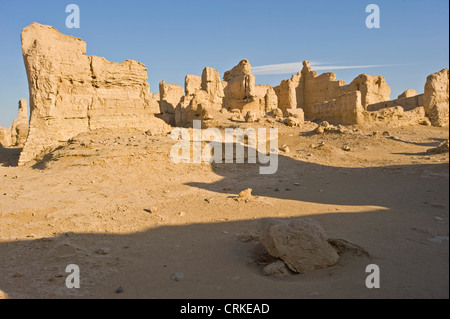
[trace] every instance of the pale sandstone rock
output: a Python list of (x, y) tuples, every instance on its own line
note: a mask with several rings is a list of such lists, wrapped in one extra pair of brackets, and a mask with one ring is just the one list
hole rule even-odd
[(239, 114), (234, 114), (236, 115), (232, 115), (230, 119), (230, 120), (235, 122), (239, 122), (243, 120), (242, 116)]
[[(185, 80), (185, 86), (186, 96), (180, 98), (180, 101), (174, 110), (175, 118), (175, 125), (180, 126), (192, 126), (193, 119), (206, 120), (212, 119), (211, 111), (220, 111), (223, 107), (223, 100), (224, 96), (223, 87), (223, 83), (220, 79), (218, 71), (209, 67), (207, 67), (203, 70), (202, 77), (192, 75), (188, 75)], [(203, 110), (203, 115), (199, 115), (197, 111), (199, 108)]]
[[(225, 107), (230, 110), (235, 109), (239, 109), (244, 114), (249, 111), (253, 111), (261, 113), (261, 109), (260, 102), (256, 95), (255, 88), (255, 78), (251, 73), (251, 66), (247, 59), (242, 61), (230, 71), (225, 72), (224, 79), (227, 83), (226, 87), (224, 91), (225, 96), (224, 101)], [(263, 110), (264, 106), (262, 106)]]
[(289, 276), (289, 271), (284, 262), (280, 260), (277, 261), (269, 264), (264, 267), (262, 271), (264, 275), (269, 276), (273, 276), (281, 279), (287, 276)]
[(209, 94), (203, 90), (198, 90), (194, 95), (182, 97), (181, 101), (175, 110), (175, 124), (182, 127), (187, 126), (191, 127), (193, 124), (193, 120), (206, 120), (211, 119), (209, 112), (211, 102), (209, 98)]
[(419, 94), (413, 89), (408, 89), (398, 96), (398, 99), (400, 99), (404, 98), (417, 96)]
[(241, 198), (251, 198), (252, 196), (252, 189), (250, 188), (245, 190), (244, 190), (240, 192), (238, 196)]
[(185, 79), (185, 94), (186, 96), (193, 95), (199, 90), (201, 89), (202, 82), (202, 78), (200, 76), (192, 75), (187, 75)]
[(175, 114), (175, 110), (181, 101), (181, 100), (184, 95), (184, 90), (181, 86), (174, 84), (166, 84), (165, 81), (162, 81), (159, 86), (160, 96), (160, 105), (161, 113)]
[(203, 71), (201, 85), (201, 89), (207, 92), (209, 99), (210, 103), (210, 107), (219, 110), (222, 108), (224, 95), (224, 90), (220, 76), (219, 72), (215, 69), (207, 67)]
[(255, 96), (258, 97), (260, 99), (264, 99), (264, 98), (267, 93), (267, 91), (272, 87), (269, 85), (255, 85), (255, 90), (254, 88)]
[(300, 126), (300, 122), (298, 118), (294, 117), (288, 117), (285, 121), (286, 125), (291, 126), (289, 127), (293, 127)]
[(152, 93), (151, 91), (150, 95), (149, 106), (148, 104), (149, 112), (152, 114), (160, 114), (160, 94), (158, 93)]
[(165, 125), (161, 120), (155, 118), (151, 105), (152, 97), (147, 80), (147, 71), (144, 65), (136, 61), (128, 60), (122, 63), (114, 63), (99, 57), (86, 55), (86, 43), (80, 39), (61, 34), (53, 27), (33, 23), (22, 31), (22, 49), (29, 83), (31, 116), (29, 134), (19, 160), (19, 165), (30, 162), (41, 150), (67, 140), (79, 133), (101, 128), (112, 128), (131, 127), (141, 129)]
[(300, 123), (303, 123), (304, 121), (304, 113), (303, 109), (286, 109), (286, 115), (289, 117), (293, 117), (298, 119)]
[[(269, 90), (273, 90), (271, 86), (269, 85), (255, 85), (255, 95), (259, 102), (262, 111), (269, 112), (266, 110), (271, 108), (267, 105), (266, 101), (266, 97), (269, 93)], [(271, 102), (269, 99), (268, 103), (273, 103), (273, 100)], [(269, 96), (268, 98), (272, 98), (273, 99), (273, 96)]]
[(291, 270), (298, 273), (303, 273), (333, 265), (338, 261), (339, 256), (333, 247), (328, 243), (328, 239), (322, 227), (313, 220), (306, 218), (293, 218), (289, 220), (277, 219), (265, 219), (261, 222), (260, 241), (267, 250), (270, 255), (282, 259)]
[(343, 134), (347, 132), (348, 131), (346, 127), (342, 125), (335, 126), (330, 124), (326, 121), (324, 121), (319, 124), (319, 126), (315, 129), (315, 133), (320, 135), (326, 133)]
[(276, 93), (278, 101), (278, 108), (283, 110), (288, 109), (293, 109), (297, 108), (297, 97), (296, 88), (299, 84), (289, 79), (287, 80), (283, 80), (277, 87), (273, 88)]
[(10, 128), (4, 128), (0, 126), (0, 145), (3, 147), (7, 147), (11, 146), (11, 132)]
[(449, 123), (449, 69), (443, 69), (442, 71), (432, 74), (428, 77), (425, 85), (424, 98), (424, 104), (426, 115), (430, 118), (431, 122), (434, 126), (447, 126)]
[(18, 147), (23, 147), (28, 135), (29, 127), (28, 122), (28, 118), (27, 103), (26, 99), (21, 99), (19, 102), (18, 114), (18, 118), (14, 120), (10, 129), (11, 133), (11, 145)]
[(434, 148), (428, 149), (427, 152), (429, 154), (437, 154), (448, 153), (449, 151), (449, 140), (447, 140), (441, 143), (441, 144)]
[(4, 147), (10, 147), (8, 146), (17, 147), (23, 147), (28, 135), (29, 128), (28, 121), (28, 117), (27, 104), (26, 99), (20, 99), (18, 107), (18, 116), (13, 122), (11, 126), (7, 128), (0, 127), (0, 144)]
[(253, 111), (248, 111), (246, 115), (245, 116), (245, 121), (248, 123), (252, 123), (256, 122), (258, 118), (258, 114), (257, 114)]
[(233, 79), (237, 77), (239, 78), (240, 77), (244, 75), (252, 75), (251, 72), (251, 66), (248, 60), (244, 59), (239, 62), (239, 64), (234, 67), (230, 70), (225, 72), (224, 75), (224, 81), (229, 82)]
[(265, 97), (264, 96), (265, 104), (265, 112), (268, 113), (277, 108), (278, 108), (278, 97), (274, 89), (275, 88), (270, 87), (267, 91)]
[(272, 116), (275, 117), (283, 117), (283, 111), (281, 109), (277, 108), (272, 111)]

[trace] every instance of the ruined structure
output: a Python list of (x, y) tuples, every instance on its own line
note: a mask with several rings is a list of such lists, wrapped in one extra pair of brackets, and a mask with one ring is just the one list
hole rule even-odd
[(206, 68), (202, 76), (188, 75), (185, 80), (185, 90), (177, 85), (168, 85), (163, 82), (159, 89), (162, 97), (160, 104), (161, 117), (169, 123), (179, 126), (190, 126), (193, 119), (207, 120), (211, 118), (209, 111), (224, 108), (236, 115), (232, 119), (244, 119), (251, 122), (255, 121), (255, 117), (261, 117), (267, 114), (272, 114), (277, 117), (287, 117), (286, 124), (296, 126), (296, 122), (302, 123), (305, 118), (309, 120), (323, 120), (338, 124), (361, 124), (368, 121), (387, 122), (391, 119), (397, 121), (405, 120), (405, 124), (411, 125), (419, 123), (429, 124), (424, 115), (435, 119), (430, 121), (434, 125), (445, 125), (445, 119), (448, 114), (448, 71), (443, 70), (438, 74), (429, 77), (425, 90), (426, 94), (419, 94), (414, 90), (407, 90), (394, 100), (390, 100), (391, 90), (382, 76), (359, 75), (348, 86), (344, 81), (336, 80), (336, 74), (331, 72), (320, 75), (311, 68), (309, 62), (304, 61), (302, 70), (276, 87), (255, 84), (255, 78), (251, 72), (251, 66), (248, 60), (243, 60), (224, 75), (224, 81), (220, 81), (219, 73), (213, 68)]
[(11, 135), (10, 130), (9, 128), (5, 128), (1, 126), (0, 127), (0, 147), (7, 147), (11, 145)]
[(176, 109), (175, 116), (175, 124), (178, 126), (184, 126), (188, 123), (192, 123), (194, 119), (206, 120), (211, 119), (210, 111), (214, 110), (218, 111), (222, 108), (224, 95), (224, 85), (221, 80), (218, 71), (212, 68), (206, 67), (203, 71), (201, 77), (190, 75), (188, 75), (185, 80), (186, 85), (185, 89), (187, 94), (180, 99), (180, 103)]
[(427, 77), (427, 80), (425, 86), (423, 100), (423, 104), (425, 109), (426, 115), (430, 118), (431, 122), (434, 126), (445, 126), (449, 124), (449, 69), (444, 69)]
[(390, 90), (383, 77), (379, 76), (369, 76), (365, 74), (360, 75), (356, 78), (348, 85), (343, 80), (336, 80), (336, 74), (331, 72), (318, 75), (310, 66), (309, 61), (303, 61), (303, 68), (297, 75), (293, 75), (290, 79), (282, 81), (275, 89), (279, 102), (279, 108), (284, 110), (300, 108), (304, 110), (305, 117), (309, 119), (322, 119), (343, 124), (360, 124), (363, 118), (362, 113), (369, 104), (389, 100)]
[(224, 73), (224, 80), (227, 84), (225, 90), (225, 94), (224, 107), (230, 110), (238, 110), (242, 113), (245, 114), (250, 111), (257, 111), (258, 113), (265, 110), (259, 106), (259, 100), (256, 95), (255, 84), (255, 78), (251, 73), (251, 66), (248, 60), (243, 60), (231, 70)]
[(163, 82), (160, 86), (160, 92), (161, 98), (160, 107), (163, 119), (178, 126), (183, 126), (191, 124), (193, 119), (205, 119), (204, 114), (211, 110), (219, 110), (223, 107), (229, 111), (238, 112), (247, 118), (254, 116), (263, 116), (280, 108), (284, 116), (288, 117), (295, 113), (296, 118), (324, 119), (345, 124), (357, 124), (363, 121), (363, 113), (369, 104), (389, 100), (390, 88), (381, 76), (374, 77), (363, 74), (359, 76), (347, 86), (344, 81), (337, 81), (335, 73), (326, 73), (319, 75), (311, 69), (309, 62), (305, 61), (302, 70), (290, 79), (282, 81), (279, 86), (274, 88), (269, 85), (255, 85), (255, 78), (251, 72), (251, 66), (248, 60), (242, 60), (239, 64), (225, 73), (222, 82), (217, 71), (211, 68), (205, 68), (202, 77), (191, 75), (186, 76), (184, 94), (182, 88), (177, 85), (168, 85)]
[(19, 102), (18, 114), (18, 118), (13, 121), (11, 128), (11, 145), (19, 147), (23, 147), (28, 135), (29, 126), (28, 123), (28, 118), (27, 103), (26, 99), (21, 99)]
[(28, 123), (28, 116), (27, 103), (26, 99), (21, 99), (18, 104), (18, 117), (13, 122), (11, 126), (7, 128), (0, 127), (0, 144), (4, 147), (23, 147), (28, 135), (29, 126)]
[(390, 89), (382, 76), (359, 75), (348, 85), (343, 81), (337, 80), (334, 73), (319, 74), (313, 70), (308, 62), (304, 60), (302, 70), (276, 87), (268, 85), (256, 85), (249, 61), (244, 59), (224, 74), (222, 81), (218, 71), (207, 66), (200, 75), (186, 75), (184, 88), (178, 85), (160, 82), (159, 93), (151, 93), (147, 79), (147, 70), (143, 64), (130, 60), (120, 63), (109, 62), (104, 58), (86, 55), (86, 43), (79, 39), (59, 33), (55, 28), (34, 23), (22, 31), (23, 55), (29, 83), (31, 119), (29, 129), (25, 101), (19, 108), (19, 117), (9, 129), (0, 128), (0, 144), (21, 146), (27, 139), (18, 164), (23, 164), (32, 160), (43, 150), (65, 141), (82, 132), (104, 128), (135, 128), (145, 130), (167, 130), (166, 123), (178, 126), (191, 126), (194, 119), (206, 121), (213, 119), (214, 115), (232, 113), (228, 120), (255, 122), (266, 116), (273, 116), (279, 122), (291, 126), (300, 126), (306, 120), (351, 125), (372, 122), (407, 119), (409, 123), (441, 126), (448, 125), (449, 104), (448, 93), (449, 73), (447, 69), (429, 76), (425, 86), (425, 93), (420, 95), (413, 90), (407, 90), (395, 100), (390, 100)]
[[(407, 90), (398, 97), (398, 99), (368, 105), (367, 110), (371, 112), (389, 108), (401, 107), (405, 111), (412, 111), (418, 108), (423, 109), (424, 114), (428, 117), (433, 126), (447, 126), (449, 123), (449, 69), (444, 69), (439, 72), (429, 75), (424, 88), (424, 94), (419, 94), (414, 90)], [(422, 112), (422, 110), (418, 110), (417, 112)]]
[(18, 164), (23, 164), (31, 160), (43, 149), (69, 139), (82, 132), (103, 128), (131, 127), (145, 129), (164, 124), (158, 119), (154, 118), (153, 113), (159, 113), (158, 97), (150, 93), (145, 66), (139, 62), (128, 60), (122, 63), (114, 63), (100, 57), (86, 55), (86, 43), (80, 39), (61, 34), (53, 27), (33, 23), (22, 31), (22, 41), (23, 55), (29, 83), (31, 120), (29, 135)]

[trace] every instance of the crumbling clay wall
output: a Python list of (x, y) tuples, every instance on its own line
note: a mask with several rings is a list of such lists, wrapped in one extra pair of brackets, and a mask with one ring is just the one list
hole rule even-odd
[(278, 108), (283, 110), (292, 109), (296, 109), (298, 104), (297, 101), (297, 92), (296, 92), (299, 82), (295, 81), (292, 79), (288, 79), (282, 81), (279, 86), (274, 87), (275, 92), (276, 92), (278, 100)]
[(9, 147), (11, 144), (11, 132), (10, 128), (5, 128), (0, 126), (0, 146), (5, 147)]
[(160, 113), (164, 116), (162, 117), (168, 124), (175, 125), (175, 111), (177, 107), (182, 99), (184, 95), (184, 90), (181, 86), (174, 84), (166, 84), (164, 80), (159, 84), (160, 98)]
[(342, 95), (335, 99), (315, 104), (310, 108), (310, 112), (322, 121), (327, 121), (332, 123), (349, 125), (356, 124), (360, 124), (364, 122), (364, 109), (362, 104), (361, 91), (352, 91)]
[(444, 69), (439, 72), (432, 74), (428, 77), (425, 85), (424, 98), (424, 106), (426, 114), (430, 119), (431, 123), (435, 126), (447, 126), (449, 123), (449, 69)]
[[(187, 75), (185, 79), (185, 95), (179, 96), (180, 92), (177, 92), (176, 100), (180, 99), (175, 108), (174, 124), (177, 126), (187, 126), (192, 125), (192, 121), (196, 119), (201, 120), (206, 120), (211, 118), (209, 114), (211, 110), (219, 111), (223, 105), (224, 92), (223, 83), (220, 78), (219, 72), (215, 69), (206, 66), (203, 71), (201, 77), (194, 75)], [(162, 113), (166, 112), (161, 103), (161, 111)]]
[[(322, 116), (315, 111), (322, 109), (314, 106), (328, 101), (339, 100), (344, 94), (356, 91), (361, 92), (361, 104), (365, 110), (369, 104), (390, 100), (389, 99), (391, 90), (382, 76), (369, 76), (365, 74), (361, 74), (348, 85), (343, 80), (336, 80), (336, 74), (331, 72), (320, 75), (312, 69), (308, 61), (304, 61), (302, 70), (298, 74), (287, 80), (283, 80), (280, 85), (274, 88), (278, 98), (279, 104), (279, 108), (283, 110), (290, 109), (303, 108), (306, 118), (313, 119)], [(353, 112), (360, 105), (353, 105)]]
[(18, 112), (18, 118), (14, 120), (10, 129), (11, 131), (11, 145), (17, 147), (23, 147), (28, 135), (29, 127), (28, 122), (28, 118), (27, 103), (26, 99), (22, 99), (19, 101)]
[(0, 127), (0, 144), (4, 147), (23, 147), (28, 135), (29, 128), (28, 121), (28, 116), (27, 103), (26, 99), (21, 99), (18, 104), (18, 116), (13, 122), (11, 126), (7, 128)]
[(376, 111), (385, 108), (389, 108), (393, 107), (400, 106), (406, 111), (413, 110), (413, 109), (418, 107), (423, 106), (423, 94), (419, 95), (412, 96), (399, 98), (394, 100), (385, 101), (373, 104), (368, 105), (367, 107), (367, 111)]
[(255, 94), (259, 101), (259, 106), (261, 109), (261, 111), (265, 111), (266, 113), (270, 112), (275, 109), (278, 108), (278, 98), (275, 91), (274, 90), (270, 85), (255, 85)]
[(344, 90), (348, 92), (354, 91), (356, 90), (361, 92), (361, 103), (366, 110), (368, 105), (389, 100), (390, 98), (391, 89), (387, 84), (383, 76), (370, 76), (365, 74), (361, 74), (354, 79), (347, 87), (344, 87)]
[(153, 114), (160, 111), (155, 108), (154, 95), (150, 93), (145, 66), (139, 62), (128, 60), (122, 63), (114, 63), (100, 57), (86, 55), (86, 43), (80, 39), (62, 34), (52, 27), (34, 23), (24, 29), (22, 33), (22, 43), (23, 55), (29, 83), (31, 116), (29, 134), (19, 161), (19, 165), (29, 162), (43, 149), (69, 139), (79, 133), (95, 129), (130, 127), (141, 129), (148, 129), (153, 126), (163, 124), (163, 122), (154, 118)]
[(254, 111), (259, 115), (265, 107), (259, 105), (259, 100), (256, 95), (255, 86), (255, 78), (251, 72), (251, 66), (248, 60), (243, 60), (231, 70), (224, 73), (224, 80), (227, 84), (224, 90), (224, 107), (230, 110), (239, 110), (243, 115), (250, 111)]
[(326, 73), (319, 75), (311, 68), (308, 61), (303, 61), (303, 68), (301, 72), (301, 80), (303, 88), (303, 92), (299, 92), (304, 95), (301, 99), (303, 100), (303, 105), (297, 106), (304, 109), (306, 119), (307, 118), (311, 118), (318, 117), (314, 110), (313, 105), (327, 101), (330, 101), (337, 98), (347, 91), (343, 88), (345, 85), (345, 81), (337, 81), (335, 73)]

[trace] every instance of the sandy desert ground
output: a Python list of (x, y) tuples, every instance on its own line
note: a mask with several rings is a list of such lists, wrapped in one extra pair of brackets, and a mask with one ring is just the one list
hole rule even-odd
[[(173, 164), (169, 158), (170, 147), (175, 143), (166, 136), (151, 136), (136, 130), (103, 130), (81, 134), (33, 164), (23, 167), (16, 166), (20, 149), (0, 148), (0, 290), (11, 298), (377, 298), (449, 298), (449, 153), (429, 155), (425, 152), (449, 138), (448, 128), (420, 126), (391, 127), (361, 126), (345, 133), (313, 134), (314, 124), (309, 123), (297, 129), (279, 125), (279, 145), (288, 144), (290, 152), (280, 154), (278, 173), (266, 176), (259, 175), (257, 164)], [(292, 274), (282, 279), (263, 275), (264, 256), (257, 241), (243, 242), (238, 234), (255, 232), (260, 220), (267, 217), (288, 218), (307, 216), (319, 222), (331, 238), (341, 238), (363, 247), (371, 256), (344, 253), (336, 265), (304, 274)], [(368, 289), (365, 285), (367, 264), (378, 264), (381, 272), (381, 289)], [(81, 289), (67, 289), (65, 269), (70, 263), (80, 266)], [(247, 199), (238, 198), (237, 193), (252, 188), (254, 197)], [(170, 278), (176, 271), (184, 274), (184, 280), (175, 281)]]

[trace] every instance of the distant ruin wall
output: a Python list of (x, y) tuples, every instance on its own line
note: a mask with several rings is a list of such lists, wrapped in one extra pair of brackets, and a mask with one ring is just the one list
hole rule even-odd
[(449, 125), (449, 69), (443, 69), (442, 71), (432, 74), (428, 77), (425, 85), (424, 98), (424, 106), (426, 114), (430, 119), (432, 124), (435, 126), (445, 126)]
[(10, 128), (5, 128), (0, 126), (0, 146), (5, 147), (9, 147), (11, 144), (11, 132)]
[(278, 101), (278, 108), (283, 110), (292, 109), (296, 109), (298, 105), (297, 100), (297, 94), (296, 90), (299, 84), (299, 83), (289, 79), (282, 81), (279, 86), (273, 87), (277, 95)]
[(315, 115), (317, 120), (326, 121), (332, 123), (349, 125), (356, 124), (360, 124), (364, 122), (364, 115), (363, 117), (364, 109), (361, 100), (361, 91), (352, 91), (344, 94), (335, 99), (315, 104), (310, 107), (310, 112)]
[(397, 106), (401, 106), (405, 111), (408, 111), (420, 106), (423, 106), (423, 94), (414, 96), (396, 99), (377, 103), (368, 105), (367, 107), (367, 111), (377, 111), (383, 108), (388, 108)]
[(354, 79), (349, 85), (343, 88), (344, 90), (348, 92), (356, 90), (361, 92), (361, 103), (366, 110), (368, 105), (390, 100), (391, 89), (387, 84), (383, 76), (370, 76), (365, 74), (361, 74)]
[(248, 111), (253, 111), (258, 113), (263, 112), (265, 107), (261, 105), (256, 93), (255, 78), (251, 72), (251, 66), (248, 60), (243, 60), (232, 69), (224, 73), (224, 80), (227, 84), (224, 90), (224, 107), (230, 110), (234, 109), (239, 110), (245, 115)]
[(29, 128), (28, 121), (28, 112), (27, 103), (26, 99), (21, 99), (18, 104), (18, 116), (13, 122), (11, 126), (7, 128), (0, 127), (0, 145), (4, 147), (23, 147), (28, 135)]
[(299, 106), (303, 108), (305, 113), (305, 117), (308, 118), (316, 117), (317, 115), (312, 107), (315, 104), (336, 99), (347, 91), (341, 87), (345, 86), (345, 81), (337, 81), (335, 73), (326, 73), (319, 75), (311, 69), (308, 62), (304, 61), (304, 66), (301, 72), (301, 78), (304, 87), (303, 94), (303, 105)]
[(284, 110), (288, 109), (303, 108), (306, 118), (317, 118), (318, 114), (314, 111), (318, 108), (312, 108), (316, 104), (337, 99), (344, 94), (356, 91), (361, 92), (361, 103), (364, 109), (370, 104), (376, 103), (389, 100), (391, 90), (382, 76), (369, 76), (365, 74), (361, 74), (348, 85), (343, 80), (336, 80), (336, 74), (331, 72), (320, 75), (312, 69), (308, 61), (303, 61), (303, 68), (298, 74), (287, 80), (283, 80), (280, 85), (274, 88), (278, 97), (279, 107)]
[(42, 150), (57, 143), (65, 141), (82, 132), (102, 128), (112, 128), (131, 127), (146, 130), (157, 123), (152, 115), (159, 112), (148, 85), (146, 68), (143, 64), (130, 60), (120, 63), (114, 63), (100, 57), (86, 55), (86, 43), (80, 39), (61, 34), (54, 27), (33, 23), (22, 31), (22, 41), (23, 55), (29, 83), (31, 119), (29, 135), (19, 161), (19, 165), (29, 162)]

